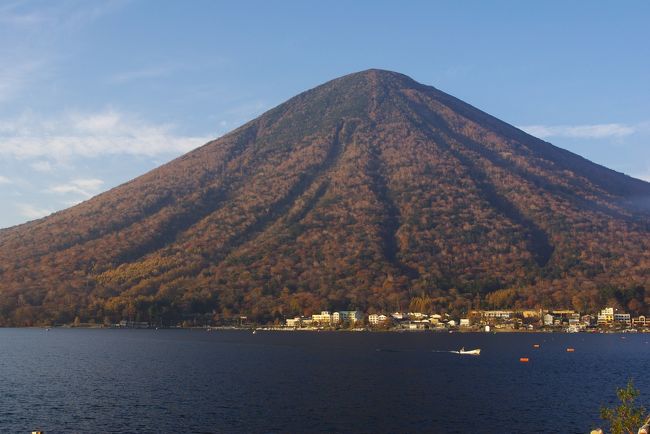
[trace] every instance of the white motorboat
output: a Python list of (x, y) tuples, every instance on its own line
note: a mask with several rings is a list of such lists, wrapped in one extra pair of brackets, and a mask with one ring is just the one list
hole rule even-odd
[(476, 356), (480, 355), (481, 349), (465, 350), (465, 348), (463, 346), (459, 351), (455, 352), (462, 355), (476, 355)]

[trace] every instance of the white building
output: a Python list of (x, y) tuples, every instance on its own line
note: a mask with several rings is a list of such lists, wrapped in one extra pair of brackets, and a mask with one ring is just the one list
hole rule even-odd
[(289, 327), (306, 327), (311, 325), (313, 321), (311, 318), (305, 317), (293, 317), (295, 318), (290, 318), (286, 319), (286, 325)]
[(604, 308), (606, 309), (601, 310), (597, 317), (597, 324), (599, 325), (603, 325), (612, 324), (614, 320), (614, 308), (610, 307)]
[(426, 320), (417, 320), (409, 321), (408, 325), (408, 329), (411, 330), (422, 330), (428, 328), (430, 324), (428, 320), (424, 319)]
[(577, 324), (572, 324), (568, 326), (566, 330), (569, 333), (577, 333), (581, 331), (581, 327)]
[(327, 311), (321, 311), (321, 313), (319, 314), (313, 314), (312, 317), (312, 321), (321, 325), (330, 325), (332, 322), (332, 315)]
[(294, 318), (290, 318), (286, 319), (286, 325), (289, 327), (300, 327), (301, 323), (301, 319), (300, 317), (296, 317)]
[(568, 316), (568, 321), (569, 325), (578, 325), (580, 322), (580, 314), (578, 313), (573, 313)]
[(545, 326), (549, 326), (553, 325), (554, 321), (554, 316), (548, 313), (543, 316), (543, 322)]
[(337, 324), (344, 322), (348, 322), (353, 324), (362, 320), (363, 316), (360, 311), (340, 311), (334, 312), (331, 319), (332, 323)]
[(512, 311), (498, 310), (495, 310), (491, 311), (483, 311), (483, 315), (485, 318), (492, 319), (507, 319), (511, 317), (513, 313)]
[(461, 318), (460, 321), (460, 327), (470, 327), (470, 320), (467, 318)]
[(388, 320), (388, 316), (381, 314), (370, 314), (368, 320), (371, 325), (376, 325), (384, 323)]

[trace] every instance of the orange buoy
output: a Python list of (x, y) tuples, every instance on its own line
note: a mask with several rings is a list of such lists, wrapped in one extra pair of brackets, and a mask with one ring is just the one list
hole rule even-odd
[(576, 350), (573, 348), (568, 348), (567, 347), (566, 352), (573, 352)]
[(540, 348), (540, 345), (538, 344), (534, 344), (533, 347), (536, 348)]
[(525, 363), (529, 362), (529, 358), (527, 357), (521, 357), (519, 360), (520, 362)]

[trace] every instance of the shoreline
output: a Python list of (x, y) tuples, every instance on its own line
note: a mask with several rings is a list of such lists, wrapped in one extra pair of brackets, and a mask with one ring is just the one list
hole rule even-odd
[(343, 333), (403, 333), (408, 334), (415, 333), (420, 334), (424, 333), (439, 334), (566, 334), (570, 335), (599, 334), (645, 334), (650, 333), (650, 329), (632, 331), (628, 330), (597, 330), (574, 332), (569, 332), (562, 330), (527, 330), (495, 329), (488, 332), (480, 330), (459, 329), (445, 330), (417, 329), (418, 330), (400, 329), (346, 328), (335, 329), (331, 328), (291, 328), (285, 327), (251, 326), (244, 327), (224, 326), (184, 327), (122, 327), (83, 325), (77, 326), (63, 325), (57, 326), (0, 327), (0, 329), (29, 329), (49, 331), (59, 329), (71, 330), (75, 329), (84, 330), (147, 330), (152, 331), (167, 330), (177, 330), (213, 332), (219, 331), (276, 332)]

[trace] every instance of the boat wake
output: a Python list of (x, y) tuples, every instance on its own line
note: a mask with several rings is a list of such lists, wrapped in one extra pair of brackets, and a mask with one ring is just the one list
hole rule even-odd
[(479, 356), (481, 352), (481, 349), (465, 350), (465, 348), (464, 347), (459, 350), (455, 351), (453, 350), (449, 351), (441, 350), (432, 350), (432, 352), (436, 352), (449, 353), (463, 355), (470, 355)]
[[(481, 349), (465, 350), (464, 347), (459, 350), (431, 350), (432, 353), (447, 353), (463, 355), (473, 355), (477, 356), (480, 355)], [(395, 353), (408, 352), (409, 350), (387, 349), (389, 348), (378, 348), (374, 351), (378, 352)], [(417, 351), (415, 350), (411, 350), (409, 351)]]

